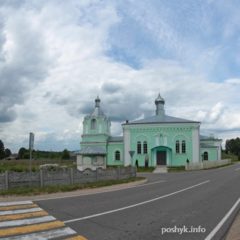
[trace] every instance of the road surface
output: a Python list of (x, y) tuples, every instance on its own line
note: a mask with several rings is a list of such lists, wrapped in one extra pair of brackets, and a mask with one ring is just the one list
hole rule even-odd
[(220, 239), (226, 232), (234, 216), (240, 207), (240, 164), (236, 164), (232, 166), (210, 170), (189, 172), (158, 174), (140, 174), (148, 177), (148, 182), (138, 186), (116, 191), (99, 193), (89, 195), (45, 200), (35, 201), (36, 204), (82, 236), (90, 240), (123, 240), (151, 240), (168, 239), (172, 240), (177, 239), (192, 240), (209, 239)]

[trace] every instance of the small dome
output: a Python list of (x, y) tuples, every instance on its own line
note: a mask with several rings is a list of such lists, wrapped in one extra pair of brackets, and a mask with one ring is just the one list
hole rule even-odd
[(101, 101), (98, 95), (97, 98), (95, 100), (96, 103)]
[(100, 101), (101, 101), (98, 95), (97, 98), (95, 100), (95, 107), (100, 107)]
[(155, 104), (162, 103), (164, 104), (165, 102), (165, 100), (161, 97), (160, 92), (158, 96), (155, 100)]

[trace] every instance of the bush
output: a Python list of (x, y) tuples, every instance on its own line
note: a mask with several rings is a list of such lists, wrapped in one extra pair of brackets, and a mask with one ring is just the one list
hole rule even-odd
[(137, 172), (154, 172), (152, 171), (156, 168), (152, 167), (138, 167), (137, 170)]

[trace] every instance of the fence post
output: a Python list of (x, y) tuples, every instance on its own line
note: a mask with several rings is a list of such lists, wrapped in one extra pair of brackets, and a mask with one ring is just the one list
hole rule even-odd
[(73, 172), (73, 168), (70, 168), (70, 184), (73, 184), (74, 183)]
[(8, 190), (9, 188), (9, 176), (8, 171), (5, 171), (5, 189)]
[(120, 178), (120, 166), (118, 166), (117, 169), (117, 180), (121, 179)]
[(97, 167), (95, 171), (96, 173), (96, 181), (98, 181), (98, 169)]
[(132, 166), (131, 169), (131, 177), (136, 177), (136, 168)]
[(42, 168), (41, 170), (40, 168), (40, 187), (43, 187), (44, 185), (43, 172)]

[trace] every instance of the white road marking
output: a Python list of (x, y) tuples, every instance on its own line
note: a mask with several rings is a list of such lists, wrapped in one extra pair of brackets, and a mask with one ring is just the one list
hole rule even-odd
[(20, 220), (15, 220), (0, 222), (0, 227), (10, 227), (23, 225), (27, 225), (39, 223), (47, 222), (56, 220), (57, 219), (52, 216), (46, 216), (42, 217), (32, 218)]
[(39, 232), (31, 234), (22, 235), (11, 237), (3, 238), (6, 240), (33, 240), (31, 239), (38, 240), (43, 240), (56, 238), (71, 235), (76, 234), (76, 232), (72, 229), (68, 227), (66, 227), (64, 228), (51, 230), (49, 231)]
[(0, 216), (7, 215), (15, 214), (26, 213), (41, 211), (42, 211), (42, 209), (38, 207), (36, 208), (24, 209), (14, 210), (4, 211), (0, 211)]
[[(142, 185), (132, 186), (136, 188), (138, 187), (142, 187), (145, 186), (152, 185), (160, 183), (166, 182), (166, 180), (158, 180), (160, 181), (149, 182), (151, 183), (140, 184)], [(129, 188), (131, 188), (130, 186)]]
[(240, 202), (240, 198), (239, 198), (232, 207), (223, 218), (217, 225), (210, 233), (205, 239), (206, 240), (211, 240), (223, 225), (227, 220), (233, 212), (238, 206)]
[(14, 202), (2, 202), (0, 203), (0, 207), (3, 206), (7, 206), (18, 205), (22, 205), (31, 204), (34, 202), (30, 201), (16, 201)]
[(91, 195), (100, 194), (110, 192), (112, 192), (124, 190), (132, 188), (142, 187), (159, 183), (166, 182), (165, 180), (161, 180), (153, 182), (138, 185), (134, 186), (132, 186), (116, 189), (100, 190), (99, 191), (80, 194), (74, 194), (66, 196), (62, 196), (54, 197), (44, 198), (34, 199), (34, 201), (44, 201), (58, 199), (70, 198), (82, 196)]
[(210, 182), (210, 180), (206, 180), (206, 181), (199, 183), (183, 189), (181, 189), (177, 191), (161, 196), (145, 201), (135, 204), (134, 204), (124, 207), (112, 210), (104, 212), (91, 215), (79, 218), (68, 220), (64, 221), (64, 223), (69, 223), (84, 220), (97, 217), (100, 216), (109, 214), (121, 211), (132, 208), (143, 205), (159, 200), (167, 197), (172, 196), (177, 194), (197, 187)]
[(240, 171), (240, 167), (238, 168), (236, 168), (235, 171)]

